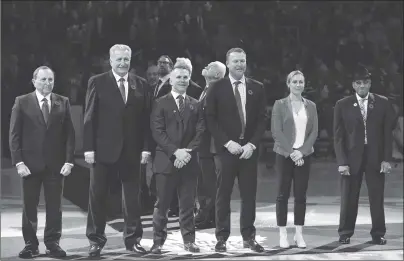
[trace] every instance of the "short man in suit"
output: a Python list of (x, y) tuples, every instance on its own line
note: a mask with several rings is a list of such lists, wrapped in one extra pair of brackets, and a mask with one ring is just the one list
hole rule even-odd
[(226, 64), (229, 70), (229, 77), (219, 80), (212, 85), (207, 95), (205, 113), (209, 130), (213, 138), (220, 165), (220, 170), (217, 182), (216, 207), (216, 237), (218, 241), (215, 247), (216, 252), (226, 252), (226, 242), (230, 234), (230, 205), (231, 195), (235, 179), (237, 176), (241, 198), (241, 208), (240, 227), (243, 240), (243, 246), (257, 252), (262, 252), (264, 248), (255, 241), (256, 230), (254, 226), (256, 206), (258, 147), (268, 121), (268, 116), (266, 112), (266, 98), (263, 84), (244, 76), (246, 68), (246, 53), (240, 48), (231, 48), (226, 55)]
[(127, 250), (139, 253), (147, 253), (140, 243), (143, 232), (141, 221), (141, 211), (139, 199), (140, 187), (140, 163), (145, 164), (150, 156), (147, 146), (149, 132), (143, 127), (149, 125), (149, 97), (142, 82), (134, 75), (128, 73), (131, 59), (131, 49), (125, 45), (113, 45), (110, 50), (110, 63), (113, 70), (91, 77), (88, 82), (84, 120), (84, 149), (85, 161), (95, 167), (90, 172), (89, 205), (86, 234), (90, 242), (89, 256), (98, 257), (107, 240), (105, 233), (106, 219), (106, 198), (110, 176), (117, 175), (122, 185), (122, 196), (123, 214), (125, 225), (123, 234), (125, 246)]
[(392, 129), (394, 121), (394, 112), (389, 100), (385, 97), (369, 92), (371, 85), (371, 75), (365, 67), (358, 65), (353, 74), (352, 84), (355, 94), (337, 101), (334, 112), (334, 147), (338, 166), (338, 170), (341, 175), (341, 198), (340, 221), (338, 230), (340, 243), (349, 244), (354, 231), (358, 209), (358, 201), (364, 172), (368, 189), (372, 226), (370, 233), (374, 244), (386, 245), (385, 233), (386, 231), (384, 209), (384, 191), (385, 175), (391, 172), (390, 162), (392, 158)]
[[(170, 83), (170, 74), (173, 69), (173, 63), (171, 59), (168, 55), (163, 55), (159, 57), (157, 62), (158, 68), (159, 79), (157, 84), (155, 88), (154, 87), (153, 99), (159, 98), (171, 92), (172, 86)], [(188, 82), (190, 82), (186, 92), (187, 95), (195, 99), (199, 99), (200, 96), (203, 90), (201, 87), (191, 80)], [(169, 217), (177, 216), (179, 215), (178, 210), (178, 201), (177, 197), (173, 197), (173, 201), (171, 202), (171, 206), (169, 212)], [(155, 186), (155, 178), (153, 174), (151, 183), (152, 191)], [(154, 155), (154, 151), (152, 151), (152, 155)], [(153, 144), (153, 148), (155, 147)]]
[(170, 77), (170, 83), (172, 86), (172, 91), (164, 96), (155, 101), (151, 117), (151, 129), (153, 137), (157, 144), (155, 156), (153, 162), (153, 171), (156, 177), (157, 199), (153, 216), (154, 243), (150, 251), (155, 254), (160, 254), (163, 245), (167, 236), (167, 230), (168, 212), (173, 195), (178, 193), (179, 203), (179, 222), (185, 250), (192, 252), (199, 252), (199, 247), (195, 245), (195, 229), (193, 212), (195, 200), (198, 170), (197, 153), (205, 127), (202, 108), (196, 99), (194, 99), (186, 94), (192, 70), (191, 62), (185, 58), (178, 58)]
[(11, 113), (9, 139), (12, 162), (16, 166), (18, 174), (22, 177), (23, 197), (22, 232), (26, 247), (19, 254), (19, 258), (31, 258), (39, 255), (38, 247), (39, 243), (36, 235), (38, 223), (37, 212), (41, 188), (43, 183), (46, 206), (46, 222), (44, 236), (44, 242), (47, 248), (46, 253), (52, 257), (65, 257), (66, 253), (59, 245), (62, 227), (62, 217), (61, 202), (63, 190), (64, 177), (69, 175), (73, 166), (74, 158), (75, 134), (71, 117), (70, 104), (68, 98), (52, 93), (55, 78), (52, 69), (46, 66), (40, 66), (34, 71), (32, 82), (36, 90), (31, 93), (17, 97)]
[[(195, 217), (195, 227), (201, 229), (215, 227), (215, 210), (216, 188), (216, 174), (217, 170), (215, 165), (215, 150), (210, 132), (206, 129), (203, 135), (198, 155), (199, 163), (201, 170), (198, 180), (197, 192), (199, 205), (198, 212)], [(205, 78), (206, 86), (199, 99), (201, 106), (204, 106), (206, 99), (206, 94), (210, 86), (215, 82), (223, 78), (226, 73), (226, 67), (223, 63), (216, 61), (208, 64), (202, 71), (202, 76)]]

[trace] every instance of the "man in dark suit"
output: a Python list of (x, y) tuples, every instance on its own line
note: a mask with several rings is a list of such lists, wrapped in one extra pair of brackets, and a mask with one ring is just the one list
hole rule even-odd
[(26, 247), (19, 254), (19, 258), (31, 258), (39, 255), (38, 247), (39, 243), (36, 235), (37, 229), (37, 209), (42, 183), (44, 188), (46, 207), (46, 222), (44, 236), (44, 241), (47, 249), (46, 253), (52, 257), (65, 257), (66, 253), (59, 245), (62, 227), (62, 221), (61, 202), (63, 190), (64, 177), (69, 175), (73, 166), (74, 158), (75, 134), (71, 118), (70, 104), (68, 98), (52, 93), (54, 85), (54, 73), (48, 66), (41, 66), (34, 71), (32, 81), (36, 90), (31, 93), (17, 97), (11, 113), (9, 139), (12, 162), (16, 166), (18, 174), (22, 177), (23, 197), (22, 231)]
[[(173, 63), (171, 59), (168, 55), (161, 55), (157, 61), (158, 65), (158, 69), (159, 79), (157, 84), (154, 89), (153, 95), (153, 99), (157, 99), (171, 92), (172, 86), (169, 81), (170, 75), (173, 69)], [(201, 87), (191, 80), (190, 81), (189, 85), (186, 91), (186, 94), (195, 99), (199, 99), (200, 96), (203, 90)], [(171, 206), (169, 212), (169, 217), (178, 216), (178, 200), (177, 196), (172, 198)], [(151, 187), (155, 187), (155, 178), (153, 174), (151, 183)], [(154, 155), (153, 150), (151, 155)]]
[(370, 208), (372, 223), (371, 235), (373, 243), (382, 245), (386, 244), (385, 234), (386, 230), (384, 211), (384, 192), (385, 174), (390, 172), (391, 168), (390, 162), (392, 157), (392, 131), (394, 120), (394, 111), (387, 98), (370, 92), (371, 82), (370, 74), (364, 66), (358, 66), (353, 74), (352, 86), (356, 94), (337, 101), (334, 112), (334, 147), (339, 171), (341, 175), (341, 207), (339, 229), (339, 242), (343, 244), (349, 244), (354, 231), (357, 216), (359, 195), (364, 172), (369, 193)]
[(220, 252), (226, 251), (226, 242), (230, 234), (230, 206), (231, 194), (236, 176), (238, 178), (241, 200), (241, 219), (240, 227), (243, 240), (243, 246), (262, 253), (263, 249), (255, 240), (255, 229), (254, 225), (256, 206), (258, 147), (268, 121), (268, 116), (265, 109), (266, 103), (266, 98), (263, 84), (244, 76), (246, 68), (246, 53), (240, 48), (231, 48), (226, 55), (226, 64), (229, 70), (229, 76), (214, 83), (210, 88), (207, 95), (205, 113), (209, 130), (212, 135), (220, 164), (220, 171), (217, 182), (216, 207), (216, 237), (218, 241), (214, 250)]
[[(216, 173), (217, 171), (215, 161), (215, 152), (212, 139), (210, 132), (206, 129), (203, 135), (198, 155), (199, 163), (201, 170), (198, 180), (197, 192), (199, 205), (198, 212), (195, 217), (195, 227), (201, 229), (210, 228), (215, 226), (215, 210), (216, 188)], [(205, 78), (206, 86), (199, 99), (201, 106), (204, 106), (206, 99), (206, 94), (210, 86), (215, 82), (223, 78), (226, 73), (226, 67), (223, 63), (216, 61), (208, 64), (202, 71), (202, 76)]]
[(191, 252), (199, 252), (199, 247), (195, 245), (195, 230), (193, 210), (194, 208), (196, 187), (198, 171), (197, 152), (205, 127), (202, 108), (196, 99), (185, 94), (187, 89), (192, 71), (192, 65), (188, 58), (178, 58), (170, 77), (170, 82), (172, 85), (172, 91), (166, 95), (156, 100), (153, 109), (151, 117), (151, 129), (153, 137), (157, 144), (155, 156), (153, 162), (153, 171), (156, 177), (157, 199), (153, 216), (153, 224), (154, 232), (153, 239), (154, 243), (150, 251), (155, 254), (160, 254), (163, 245), (167, 236), (167, 230), (168, 212), (174, 192), (178, 191), (179, 203), (179, 222), (184, 244), (184, 249)]
[(150, 154), (147, 150), (148, 133), (144, 127), (149, 125), (149, 98), (142, 82), (132, 74), (128, 74), (131, 57), (131, 49), (125, 45), (114, 45), (110, 50), (110, 63), (113, 70), (91, 77), (88, 83), (84, 121), (84, 140), (85, 162), (95, 165), (90, 174), (89, 205), (86, 234), (90, 242), (89, 256), (98, 257), (107, 240), (105, 235), (106, 215), (106, 210), (105, 206), (109, 177), (117, 174), (122, 184), (122, 201), (125, 226), (123, 235), (126, 249), (139, 253), (146, 253), (140, 242), (143, 232), (140, 215), (141, 211), (139, 199), (140, 185), (140, 163), (146, 163)]

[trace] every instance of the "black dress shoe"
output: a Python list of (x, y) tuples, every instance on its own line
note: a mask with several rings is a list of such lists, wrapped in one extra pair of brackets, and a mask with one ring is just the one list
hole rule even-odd
[(89, 251), (89, 256), (92, 257), (99, 257), (102, 249), (102, 247), (98, 245), (91, 245)]
[(146, 254), (147, 252), (139, 243), (135, 243), (132, 247), (127, 248), (127, 250), (142, 254)]
[(253, 239), (247, 241), (243, 241), (243, 247), (245, 248), (249, 248), (254, 251), (257, 252), (263, 252), (264, 250), (264, 248)]
[(384, 237), (380, 236), (380, 237), (378, 236), (376, 237), (372, 237), (372, 244), (380, 245), (384, 245), (388, 242), (387, 241)]
[(226, 252), (227, 250), (226, 245), (226, 241), (222, 240), (219, 240), (216, 245), (215, 247), (215, 251), (218, 252)]
[(162, 248), (163, 246), (159, 244), (153, 244), (153, 245), (150, 250), (150, 253), (155, 254), (161, 254), (162, 250)]
[(23, 250), (19, 253), (19, 257), (22, 258), (33, 258), (39, 256), (39, 252), (38, 247), (34, 247), (29, 245), (27, 246), (25, 246)]
[(340, 236), (339, 239), (339, 243), (344, 244), (350, 244), (350, 237), (342, 236)]
[(59, 258), (66, 257), (66, 252), (58, 245), (52, 245), (54, 246), (47, 247), (46, 252), (47, 255), (51, 257)]
[(184, 249), (190, 252), (195, 253), (200, 252), (200, 250), (198, 246), (195, 243), (191, 242), (187, 242), (189, 243), (184, 243)]

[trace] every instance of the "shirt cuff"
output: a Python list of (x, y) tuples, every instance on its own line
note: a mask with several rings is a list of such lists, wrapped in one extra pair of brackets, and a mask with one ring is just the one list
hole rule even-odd
[(143, 156), (145, 154), (150, 156), (151, 154), (151, 152), (147, 151), (143, 151), (142, 154)]
[(247, 144), (251, 145), (254, 151), (256, 148), (257, 147), (253, 144), (249, 142)]
[(224, 146), (225, 148), (229, 148), (228, 147), (232, 141), (233, 140), (228, 141)]
[(65, 165), (71, 165), (69, 166), (74, 167), (74, 164), (66, 162)]
[(94, 151), (87, 151), (89, 152), (84, 152), (84, 156), (91, 155), (89, 154), (94, 154)]
[(16, 167), (22, 164), (24, 164), (24, 162), (20, 161), (22, 162), (19, 162), (15, 165)]

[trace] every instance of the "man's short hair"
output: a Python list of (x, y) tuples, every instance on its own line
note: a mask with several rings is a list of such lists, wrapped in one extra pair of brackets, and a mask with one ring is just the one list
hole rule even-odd
[(167, 55), (161, 55), (158, 60), (162, 59), (160, 58), (164, 58), (168, 59), (170, 67), (172, 68), (173, 66), (173, 62), (171, 58)]
[(40, 70), (51, 70), (55, 78), (55, 74), (54, 72), (50, 67), (46, 66), (39, 66), (38, 69), (37, 67), (33, 73), (33, 79), (37, 79), (36, 78)]
[(133, 55), (132, 54), (131, 48), (129, 46), (121, 44), (116, 44), (111, 47), (109, 52), (110, 56), (110, 57), (117, 51), (125, 51), (129, 52), (129, 56)]
[(226, 67), (224, 63), (223, 65), (223, 63), (219, 61), (215, 61), (214, 63), (213, 61), (213, 65), (215, 68), (219, 73), (219, 78), (224, 78), (224, 77), (226, 73)]
[(226, 56), (226, 61), (228, 61), (228, 59), (231, 53), (235, 52), (239, 53), (243, 53), (246, 54), (246, 52), (241, 48), (237, 47), (235, 48), (231, 48), (231, 49), (227, 51)]
[(187, 58), (180, 57), (176, 59), (176, 63), (174, 65), (173, 69), (177, 69), (175, 68), (181, 69), (185, 69), (189, 71), (190, 75), (192, 74), (192, 65), (191, 61)]

